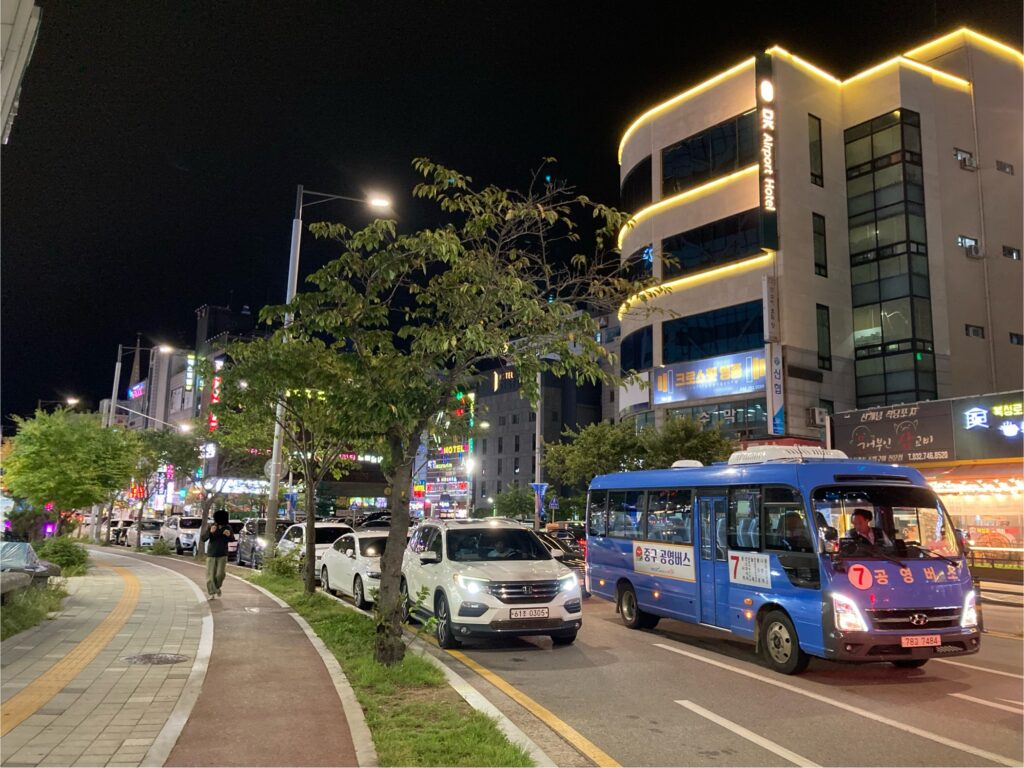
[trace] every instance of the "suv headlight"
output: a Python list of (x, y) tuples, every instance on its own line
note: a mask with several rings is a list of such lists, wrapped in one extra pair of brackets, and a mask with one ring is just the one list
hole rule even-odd
[(490, 581), (482, 578), (469, 577), (458, 574), (453, 577), (459, 587), (469, 594), (474, 595), (479, 594), (486, 591), (486, 586)]
[(570, 591), (578, 586), (579, 583), (578, 578), (575, 572), (571, 572), (559, 578), (560, 591), (563, 592)]
[(835, 593), (832, 596), (836, 628), (841, 631), (869, 631), (857, 605), (853, 601), (841, 594)]
[(972, 589), (965, 598), (963, 611), (960, 625), (964, 628), (970, 628), (977, 627), (978, 622), (977, 618), (976, 601), (976, 593)]

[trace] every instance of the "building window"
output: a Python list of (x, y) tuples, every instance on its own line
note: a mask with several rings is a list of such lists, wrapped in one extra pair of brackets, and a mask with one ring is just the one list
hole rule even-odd
[(620, 347), (620, 359), (621, 371), (624, 375), (628, 371), (641, 371), (653, 367), (653, 355), (652, 326), (648, 326), (623, 337)]
[(757, 132), (756, 110), (747, 112), (662, 149), (662, 197), (671, 196), (736, 171), (757, 161)]
[(499, 421), (498, 419), (499, 426), (505, 426), (506, 424), (506, 417), (504, 416), (499, 416)]
[(817, 322), (817, 334), (818, 368), (825, 370), (832, 370), (831, 349), (829, 308), (826, 305), (816, 304)]
[(672, 236), (663, 240), (661, 244), (662, 274), (663, 279), (686, 275), (720, 265), (729, 263), (762, 253), (760, 230), (760, 213), (758, 209), (751, 209)]
[(634, 425), (637, 433), (649, 427), (653, 427), (655, 424), (655, 413), (652, 411), (647, 411), (638, 414), (633, 417)]
[(1020, 346), (1024, 345), (1024, 334), (1011, 332), (1009, 334), (1010, 343), (1014, 345)]
[(555, 410), (550, 412), (550, 421), (554, 423), (559, 423), (559, 412)]
[(1021, 261), (1021, 250), (1018, 248), (1009, 247), (1004, 245), (1002, 248), (1003, 256), (1011, 259), (1012, 260)]
[(829, 414), (834, 416), (835, 410), (834, 405), (834, 401), (825, 399), (819, 399), (819, 407), (825, 410)]
[[(497, 461), (497, 474), (500, 476), (502, 473), (502, 459), (499, 458)], [(499, 482), (500, 484), (500, 479)]]
[(499, 478), (496, 483), (496, 493), (500, 495), (502, 492), (502, 482)]
[(514, 458), (513, 470), (516, 475), (520, 472), (520, 460), (518, 456)]
[(519, 415), (517, 414), (512, 414), (511, 417), (511, 424), (515, 425), (519, 423)]
[(652, 161), (651, 156), (647, 156), (627, 174), (621, 185), (621, 205), (625, 211), (634, 214), (652, 202)]
[(808, 113), (809, 148), (810, 154), (810, 178), (812, 183), (819, 186), (823, 186), (823, 163), (821, 122), (819, 118)]
[(497, 450), (498, 454), (502, 454), (503, 452), (503, 437), (498, 437)]
[(528, 421), (532, 423), (536, 421), (536, 412), (532, 411), (531, 411), (529, 415), (529, 417)]
[(487, 452), (487, 438), (481, 438), (482, 453), (486, 454)]
[(998, 171), (1006, 173), (1010, 175), (1014, 175), (1014, 167), (1012, 164), (997, 160), (996, 163), (996, 168)]
[(961, 235), (957, 237), (957, 245), (962, 248), (977, 247), (979, 243), (977, 238)]
[(826, 230), (824, 216), (816, 213), (812, 213), (813, 246), (814, 252), (814, 264), (815, 274), (826, 278), (828, 274), (827, 267)]
[(609, 395), (608, 402), (610, 403), (614, 403), (615, 401), (615, 390), (613, 389), (609, 389)]
[(765, 398), (750, 399), (678, 408), (667, 410), (667, 418), (690, 418), (699, 424), (703, 430), (718, 429), (722, 434), (736, 438), (762, 437), (767, 435), (767, 420)]
[(514, 436), (514, 452), (518, 453), (520, 450), (520, 437), (518, 434)]
[(480, 486), (480, 494), (481, 498), (485, 498), (487, 496), (486, 485), (486, 481), (481, 481)]
[(980, 338), (985, 338), (985, 331), (983, 326), (967, 324), (965, 326), (965, 335), (969, 337)]
[(534, 451), (536, 450), (536, 433), (532, 433), (531, 436), (531, 450)]
[[(625, 275), (627, 279), (635, 281), (642, 281), (649, 278), (653, 275), (653, 271), (654, 251), (652, 245), (645, 245), (632, 253), (625, 261)], [(609, 335), (608, 342), (611, 338)]]
[(972, 152), (954, 147), (953, 153), (956, 160), (959, 161), (966, 161), (969, 163), (973, 163), (974, 157)]
[(763, 347), (764, 341), (762, 301), (753, 301), (691, 316), (665, 321), (662, 328), (664, 364), (701, 359)]

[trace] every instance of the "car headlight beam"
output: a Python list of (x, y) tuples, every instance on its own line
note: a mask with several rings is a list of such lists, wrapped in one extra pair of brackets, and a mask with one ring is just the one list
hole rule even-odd
[(459, 574), (455, 574), (454, 579), (459, 587), (469, 594), (475, 595), (485, 591), (489, 580), (481, 578), (470, 577)]
[(575, 572), (571, 572), (559, 577), (560, 591), (564, 592), (569, 591), (575, 588), (579, 585), (579, 581)]

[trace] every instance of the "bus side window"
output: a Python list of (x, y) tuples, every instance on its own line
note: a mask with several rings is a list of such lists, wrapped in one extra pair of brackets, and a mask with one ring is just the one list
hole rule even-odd
[(607, 535), (607, 517), (606, 512), (607, 492), (603, 490), (591, 491), (589, 495), (587, 511), (588, 531), (589, 536), (603, 536)]
[(728, 548), (742, 550), (760, 550), (760, 496), (759, 489), (738, 488), (731, 491), (728, 518)]
[(672, 490), (662, 490), (649, 492), (647, 519), (647, 539), (651, 540), (685, 544), (692, 543), (692, 513), (691, 509), (692, 495), (690, 491)]
[(646, 498), (646, 492), (633, 490), (635, 491), (609, 491), (608, 522), (608, 536), (625, 539), (642, 539), (644, 509)]

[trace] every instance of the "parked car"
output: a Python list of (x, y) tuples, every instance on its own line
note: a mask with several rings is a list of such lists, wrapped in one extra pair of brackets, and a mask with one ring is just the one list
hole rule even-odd
[(387, 535), (379, 531), (369, 530), (344, 534), (325, 551), (321, 559), (320, 574), (321, 589), (334, 594), (340, 593), (351, 596), (357, 607), (364, 608), (374, 602), (374, 592), (380, 588), (380, 559), (386, 547)]
[(130, 519), (112, 521), (109, 526), (110, 534), (110, 539), (111, 544), (120, 545), (124, 545), (128, 528), (132, 526), (135, 521)]
[(168, 545), (173, 546), (176, 553), (180, 555), (186, 552), (194, 553), (199, 538), (201, 526), (201, 517), (191, 516), (174, 515), (166, 519), (160, 529), (160, 535)]
[[(347, 524), (337, 523), (315, 522), (315, 552), (314, 575), (318, 578), (320, 574), (321, 560), (324, 552), (342, 535), (353, 532), (353, 528)], [(305, 523), (298, 523), (290, 526), (282, 536), (278, 544), (278, 549), (281, 554), (286, 554), (295, 550), (300, 551), (300, 562), (305, 550)]]
[(141, 532), (138, 526), (133, 525), (128, 528), (125, 537), (125, 545), (129, 547), (136, 547), (141, 535), (141, 547), (152, 546), (156, 540), (161, 539), (161, 523), (156, 520), (143, 520), (141, 523)]
[[(251, 518), (243, 522), (240, 532), (235, 535), (238, 541), (237, 556), (238, 565), (244, 565), (256, 568), (261, 566), (264, 550), (267, 544), (266, 530), (267, 526), (267, 518)], [(277, 521), (273, 535), (275, 541), (279, 540), (284, 532), (291, 526), (290, 521)]]
[(562, 550), (561, 562), (570, 568), (576, 573), (583, 598), (590, 597), (586, 579), (586, 565), (584, 553), (575, 545), (575, 541), (569, 542), (550, 534), (538, 532), (538, 537), (552, 550), (558, 549)]
[(28, 541), (12, 540), (6, 536), (0, 542), (0, 571), (25, 573), (32, 577), (32, 586), (45, 586), (51, 576), (61, 576), (61, 567), (54, 563), (39, 558)]
[[(513, 521), (501, 517), (479, 520), (431, 520), (420, 525), (413, 534), (403, 555), (401, 586), (403, 605), (407, 613), (436, 617), (438, 644), (445, 649), (459, 647), (463, 638), (474, 636), (500, 636), (549, 635), (556, 646), (573, 643), (582, 622), (582, 596), (577, 575), (556, 557), (563, 550), (549, 548), (535, 533)], [(421, 593), (427, 596), (423, 602), (414, 602)]]
[(390, 517), (379, 517), (374, 519), (362, 522), (357, 525), (357, 530), (375, 529), (379, 530), (383, 529), (385, 530), (389, 529), (391, 525), (391, 521)]
[[(235, 536), (235, 540), (228, 542), (228, 561), (237, 559), (238, 537), (240, 532), (244, 524), (242, 520), (229, 520), (229, 524)], [(198, 546), (194, 547), (192, 551), (192, 556), (197, 557), (200, 549), (205, 545), (200, 541)], [(212, 518), (207, 524), (212, 523)], [(201, 538), (201, 528), (200, 530), (200, 540)]]

